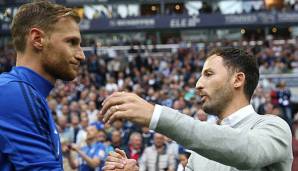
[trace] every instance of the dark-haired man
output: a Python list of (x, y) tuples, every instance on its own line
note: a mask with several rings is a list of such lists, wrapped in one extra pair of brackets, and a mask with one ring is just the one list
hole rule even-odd
[[(223, 48), (213, 50), (207, 57), (201, 75), (196, 85), (197, 93), (201, 98), (203, 110), (207, 113), (217, 115), (218, 119), (218, 125), (201, 122), (168, 107), (156, 105), (154, 106), (136, 95), (131, 93), (118, 92), (113, 94), (104, 101), (102, 111), (105, 115), (104, 122), (112, 122), (116, 119), (127, 119), (134, 122), (148, 127), (171, 138), (180, 144), (193, 151), (189, 159), (186, 169), (196, 171), (204, 170), (212, 171), (235, 170), (263, 171), (267, 170), (274, 171), (290, 171), (293, 159), (291, 141), (291, 132), (288, 125), (281, 118), (270, 115), (258, 115), (249, 103), (258, 82), (259, 72), (256, 58), (242, 50), (237, 48)], [(105, 169), (108, 170), (122, 169), (121, 160), (125, 163), (125, 159), (116, 153), (112, 153), (107, 160)]]
[(0, 171), (17, 170), (63, 170), (60, 140), (52, 115), (47, 103), (46, 98), (58, 78), (66, 81), (73, 80), (78, 73), (80, 63), (85, 57), (80, 46), (81, 37), (78, 24), (81, 19), (76, 12), (69, 8), (44, 1), (40, 1), (22, 5), (16, 14), (13, 19), (11, 30), (13, 41), (17, 54), (16, 66), (9, 73), (5, 73), (0, 75), (0, 160)]

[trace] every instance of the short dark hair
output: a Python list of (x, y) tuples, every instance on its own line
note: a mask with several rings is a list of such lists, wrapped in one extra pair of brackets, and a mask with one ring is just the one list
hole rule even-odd
[(74, 19), (78, 23), (80, 22), (80, 18), (77, 12), (70, 8), (67, 8), (61, 5), (56, 4), (45, 1), (38, 1), (22, 5), (18, 10), (17, 14), (14, 17), (12, 22), (11, 31), (14, 45), (17, 51), (24, 52), (26, 48), (26, 38), (29, 30), (33, 27), (37, 27), (41, 29), (47, 33), (50, 33), (53, 29), (54, 25), (60, 18), (65, 17), (70, 17)]
[(244, 92), (248, 100), (250, 100), (258, 83), (259, 79), (259, 66), (257, 62), (257, 58), (253, 55), (249, 53), (242, 49), (233, 47), (226, 47), (222, 48), (217, 48), (211, 51), (207, 56), (207, 58), (213, 55), (215, 55), (219, 56), (223, 58), (224, 65), (227, 66), (230, 71), (235, 72), (243, 72), (245, 75), (245, 77)]

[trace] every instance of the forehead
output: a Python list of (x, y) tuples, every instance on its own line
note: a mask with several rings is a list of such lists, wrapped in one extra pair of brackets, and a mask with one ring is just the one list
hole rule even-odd
[(137, 138), (137, 140), (142, 138), (141, 137), (140, 135), (135, 135), (131, 137), (133, 138), (132, 139), (136, 140)]
[(163, 135), (156, 133), (154, 136), (154, 138), (156, 138), (160, 139), (164, 137)]
[(204, 64), (203, 71), (207, 70), (211, 70), (209, 69), (214, 70), (225, 69), (224, 63), (223, 62), (223, 58), (221, 56), (215, 55), (211, 55), (213, 56), (208, 57)]
[(80, 34), (79, 24), (75, 22), (75, 20), (70, 17), (64, 17), (60, 19), (55, 23), (55, 24), (53, 28), (52, 34), (56, 34), (57, 35), (61, 38), (68, 37), (75, 37), (79, 38), (81, 37)]
[(116, 131), (112, 132), (112, 135), (118, 135), (116, 136), (120, 135), (120, 132), (119, 131)]
[(90, 125), (86, 128), (89, 130), (96, 131), (97, 130), (96, 126), (92, 126), (94, 125), (90, 126)]

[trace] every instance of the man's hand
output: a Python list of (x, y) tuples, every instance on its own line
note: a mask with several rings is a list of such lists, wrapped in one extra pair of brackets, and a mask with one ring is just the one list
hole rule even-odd
[(125, 152), (121, 150), (117, 149), (116, 148), (115, 152), (111, 152), (107, 158), (105, 164), (105, 165), (103, 168), (104, 171), (138, 171), (139, 169), (137, 165), (137, 164), (136, 160), (132, 159), (127, 159)]
[(131, 93), (121, 92), (118, 92), (114, 93), (105, 99), (102, 105), (103, 105), (101, 112), (104, 116), (103, 121), (111, 123), (115, 120), (120, 119), (125, 119), (144, 126), (149, 127), (149, 126), (154, 109), (154, 105), (151, 104), (146, 101), (135, 94)]

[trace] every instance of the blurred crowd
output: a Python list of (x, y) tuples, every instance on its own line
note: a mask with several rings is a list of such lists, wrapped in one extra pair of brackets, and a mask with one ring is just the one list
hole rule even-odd
[(279, 11), (281, 12), (298, 11), (298, 1), (286, 1), (282, 4), (266, 4), (265, 1), (245, 2), (245, 1), (240, 3), (234, 2), (231, 6), (231, 8), (236, 8), (232, 6), (238, 6), (236, 7), (242, 6), (240, 10), (227, 10), (227, 5), (223, 5), (223, 3), (217, 2), (202, 1), (202, 2), (199, 6), (191, 4), (184, 3), (180, 3), (174, 4), (176, 3), (165, 4), (162, 11), (162, 4), (152, 4), (155, 6), (151, 7), (151, 12), (149, 9), (145, 10), (145, 7), (139, 7), (143, 12), (137, 11), (133, 12), (133, 13), (129, 11), (129, 5), (125, 6), (126, 5), (120, 4), (120, 5), (124, 11), (118, 10), (116, 6), (112, 7), (111, 5), (102, 5), (99, 9), (97, 5), (93, 5), (87, 6), (88, 10), (86, 8), (82, 13), (82, 17), (86, 19), (111, 18), (115, 18), (119, 19), (124, 18), (129, 18), (149, 16), (170, 15), (184, 15), (195, 16), (203, 14), (245, 14), (259, 12), (274, 12)]
[[(172, 140), (145, 127), (140, 127), (124, 120), (118, 120), (112, 123), (105, 124), (101, 121), (103, 117), (99, 112), (101, 108), (101, 104), (106, 97), (116, 91), (126, 91), (133, 92), (151, 102), (171, 107), (198, 120), (215, 123), (217, 118), (204, 112), (201, 108), (200, 98), (196, 96), (195, 85), (200, 75), (207, 53), (217, 45), (211, 43), (202, 48), (194, 46), (188, 48), (180, 47), (176, 52), (168, 53), (158, 57), (153, 56), (160, 50), (155, 48), (151, 49), (145, 49), (141, 46), (137, 49), (132, 48), (122, 54), (113, 53), (102, 55), (90, 54), (86, 56), (86, 60), (82, 65), (79, 75), (74, 81), (66, 82), (58, 80), (48, 99), (48, 103), (55, 118), (60, 135), (65, 163), (65, 170), (71, 170), (72, 166), (71, 161), (77, 157), (78, 148), (85, 149), (91, 141), (100, 144), (96, 147), (102, 166), (108, 153), (116, 148), (124, 150), (129, 157), (138, 160), (141, 171), (163, 169), (170, 171), (183, 170), (189, 155), (189, 151)], [(284, 118), (292, 128), (295, 136), (295, 130), (293, 126), (298, 119), (298, 116), (291, 100), (291, 92), (285, 82), (273, 83), (271, 79), (262, 79), (251, 101), (256, 111), (261, 114), (273, 114)], [(274, 45), (266, 41), (263, 45), (249, 46), (243, 47), (258, 57), (261, 74), (298, 73), (298, 45), (292, 44)], [(0, 72), (8, 71), (15, 63), (15, 53), (12, 47), (8, 45), (0, 50)], [(232, 45), (227, 42), (223, 46)], [(89, 154), (88, 148), (85, 152)], [(81, 156), (80, 160), (85, 160)]]

